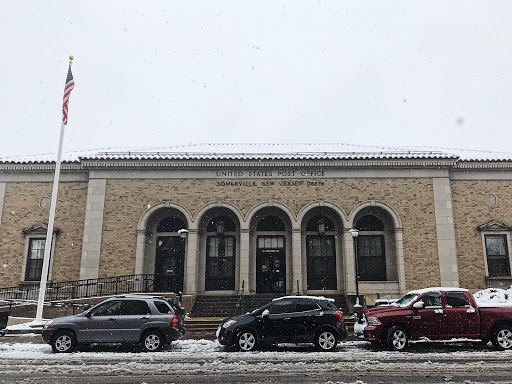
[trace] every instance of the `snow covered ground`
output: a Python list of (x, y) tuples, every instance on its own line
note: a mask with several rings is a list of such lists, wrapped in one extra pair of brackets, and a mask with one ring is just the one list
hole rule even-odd
[(432, 372), (463, 376), (495, 374), (504, 376), (508, 375), (512, 351), (498, 352), (489, 347), (458, 342), (453, 344), (441, 343), (433, 345), (421, 342), (411, 343), (410, 351), (403, 353), (382, 350), (362, 341), (343, 342), (339, 344), (336, 352), (329, 353), (317, 352), (310, 346), (283, 345), (270, 350), (249, 353), (227, 352), (215, 341), (203, 340), (184, 340), (175, 342), (165, 351), (158, 353), (140, 353), (121, 349), (107, 348), (92, 349), (68, 354), (56, 354), (51, 351), (51, 347), (45, 344), (9, 342), (8, 335), (0, 344), (0, 371), (4, 377), (17, 377), (34, 375), (38, 377), (48, 375), (58, 378), (83, 376), (93, 378), (103, 375), (129, 377), (142, 374), (152, 376), (171, 375), (245, 375), (259, 377), (263, 374), (274, 375), (295, 375), (299, 372), (310, 375), (328, 377), (329, 374), (403, 375), (428, 375)]

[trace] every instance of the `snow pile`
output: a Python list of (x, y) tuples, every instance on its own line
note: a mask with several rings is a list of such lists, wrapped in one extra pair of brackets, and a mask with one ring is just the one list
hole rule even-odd
[(479, 307), (512, 307), (512, 287), (507, 290), (502, 289), (498, 288), (489, 288), (478, 292), (474, 294), (475, 299)]
[(30, 330), (36, 328), (42, 328), (46, 322), (46, 320), (40, 321), (33, 320), (24, 323), (16, 324), (11, 325), (6, 328), (7, 331), (12, 330)]
[(365, 319), (361, 321), (356, 321), (354, 324), (354, 335), (357, 337), (363, 338), (364, 329), (368, 326), (368, 325)]

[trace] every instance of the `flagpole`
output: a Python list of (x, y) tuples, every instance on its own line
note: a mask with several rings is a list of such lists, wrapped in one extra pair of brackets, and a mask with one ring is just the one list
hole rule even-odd
[[(59, 143), (56, 164), (50, 210), (50, 214), (49, 219), (46, 238), (42, 270), (37, 308), (35, 321), (40, 322), (42, 318), (44, 303), (47, 281), (49, 266), (50, 256), (52, 245), (53, 231), (56, 205), (61, 163), (62, 151), (65, 128), (65, 124), (62, 120), (61, 126)], [(69, 65), (71, 67), (73, 58), (71, 55)]]

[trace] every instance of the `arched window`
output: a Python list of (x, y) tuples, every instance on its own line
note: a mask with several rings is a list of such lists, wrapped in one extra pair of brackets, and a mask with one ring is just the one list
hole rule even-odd
[(385, 247), (384, 224), (381, 219), (373, 215), (364, 215), (356, 222), (356, 227), (359, 231), (359, 235), (357, 241), (358, 274), (361, 281), (387, 281)]
[(264, 216), (258, 223), (257, 227), (257, 231), (285, 231), (285, 225), (283, 221), (283, 220), (276, 216)]
[(234, 220), (226, 216), (217, 216), (207, 223), (206, 245), (206, 263), (205, 290), (235, 290), (235, 267), (236, 245), (236, 239), (235, 235), (236, 227)]
[(325, 216), (318, 215), (311, 218), (306, 224), (306, 240), (307, 274), (307, 290), (337, 290), (335, 234), (334, 236), (335, 227), (333, 221)]
[(186, 226), (182, 219), (178, 217), (173, 216), (169, 216), (160, 221), (157, 227), (156, 232), (177, 232), (181, 229), (186, 229)]
[(360, 231), (384, 231), (384, 225), (382, 221), (382, 220), (375, 216), (371, 215), (366, 215), (362, 217), (357, 221), (357, 223), (356, 228)]

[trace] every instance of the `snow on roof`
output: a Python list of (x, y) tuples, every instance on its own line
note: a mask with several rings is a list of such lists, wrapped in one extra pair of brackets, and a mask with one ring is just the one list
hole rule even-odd
[(409, 291), (408, 294), (422, 294), (428, 292), (444, 292), (448, 291), (452, 292), (456, 291), (461, 292), (469, 292), (469, 290), (467, 289), (455, 287), (429, 287), (431, 288), (426, 288), (415, 290)]
[(276, 301), (284, 299), (307, 299), (320, 300), (324, 300), (332, 302), (336, 301), (335, 300), (331, 298), (327, 298), (323, 296), (316, 296), (298, 295), (300, 296), (294, 295), (296, 296), (290, 295), (292, 296), (285, 296), (273, 299), (272, 301)]
[[(512, 161), (512, 153), (420, 146), (409, 147), (399, 146), (376, 146), (338, 143), (206, 143), (191, 144), (162, 147), (134, 148), (105, 148), (68, 152), (64, 152), (62, 156), (62, 162), (77, 162), (82, 159), (95, 160), (124, 160), (128, 159), (143, 160), (174, 160), (241, 160), (262, 159), (297, 160), (320, 159), (431, 159), (459, 159), (463, 161)], [(55, 161), (56, 155), (52, 153), (35, 155), (0, 157), (0, 162), (9, 163), (47, 163)]]
[[(382, 159), (449, 159), (465, 161), (512, 161), (512, 153), (435, 147), (419, 146), (375, 146), (340, 143), (190, 143), (190, 144), (161, 147), (131, 148), (105, 148), (68, 152), (63, 152), (62, 162), (78, 162), (82, 159), (93, 160), (227, 160), (293, 160)], [(54, 162), (57, 154), (47, 153), (45, 154), (20, 156), (0, 157), (0, 162), (7, 163), (47, 163)]]

